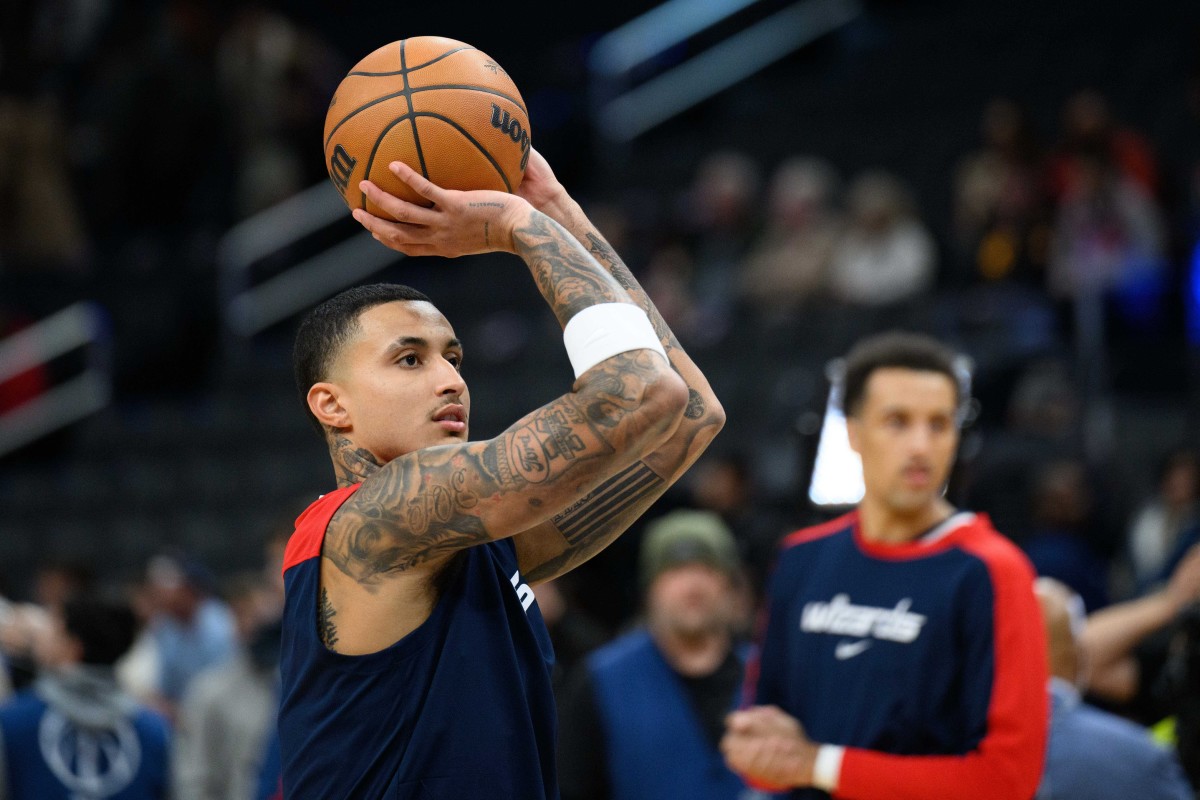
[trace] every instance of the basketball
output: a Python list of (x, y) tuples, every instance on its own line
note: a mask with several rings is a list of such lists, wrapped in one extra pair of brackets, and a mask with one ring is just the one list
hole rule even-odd
[(429, 204), (398, 179), (387, 166), (401, 160), (442, 188), (461, 190), (487, 189), (514, 192), (522, 180), (531, 144), (528, 114), (518, 89), (503, 68), (486, 54), (466, 43), (442, 37), (424, 36), (399, 40), (379, 48), (358, 62), (340, 83), (329, 104), (324, 129), (324, 153), (330, 178), (350, 209), (358, 207), (383, 218), (391, 218), (367, 199), (358, 184), (366, 178), (395, 196), (424, 205)]

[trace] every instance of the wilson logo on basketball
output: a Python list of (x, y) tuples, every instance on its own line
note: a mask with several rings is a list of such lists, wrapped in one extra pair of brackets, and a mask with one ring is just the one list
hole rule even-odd
[(507, 135), (515, 143), (520, 145), (522, 152), (522, 157), (519, 169), (524, 170), (527, 164), (530, 148), (530, 136), (522, 127), (519, 121), (511, 116), (508, 110), (504, 110), (492, 103), (491, 125)]
[(350, 178), (358, 161), (350, 156), (340, 143), (335, 148), (330, 158), (329, 173), (333, 182), (340, 192), (344, 193), (348, 187)]

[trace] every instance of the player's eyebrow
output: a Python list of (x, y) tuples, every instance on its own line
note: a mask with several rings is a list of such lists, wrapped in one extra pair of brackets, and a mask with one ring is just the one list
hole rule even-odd
[[(426, 339), (418, 336), (401, 336), (390, 344), (385, 351), (389, 355), (405, 348), (428, 349), (431, 343)], [(456, 337), (452, 337), (446, 341), (446, 348), (453, 348), (462, 349), (462, 341)]]

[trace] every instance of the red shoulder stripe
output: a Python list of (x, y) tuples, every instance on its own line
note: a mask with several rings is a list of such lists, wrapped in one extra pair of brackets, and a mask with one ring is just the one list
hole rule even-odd
[(855, 510), (824, 523), (799, 530), (784, 537), (780, 542), (779, 549), (783, 550), (797, 545), (840, 532), (857, 523), (858, 512)]
[(320, 555), (326, 529), (332, 517), (340, 507), (361, 485), (361, 483), (338, 489), (320, 497), (307, 508), (296, 520), (295, 529), (286, 546), (283, 564), (283, 572), (300, 563)]

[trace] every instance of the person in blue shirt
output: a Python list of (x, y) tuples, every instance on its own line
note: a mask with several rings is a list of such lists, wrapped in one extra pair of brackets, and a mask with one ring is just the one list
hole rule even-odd
[(650, 800), (667, 797), (686, 797), (692, 800), (736, 800), (753, 794), (725, 764), (718, 748), (726, 715), (735, 707), (745, 672), (747, 651), (736, 642), (734, 632), (743, 617), (745, 578), (733, 535), (716, 512), (678, 509), (647, 525), (638, 564), (645, 601), (645, 623), (592, 653), (571, 678), (560, 712), (560, 782), (563, 800)]
[(127, 604), (82, 597), (67, 601), (62, 611), (53, 614), (51, 630), (37, 642), (36, 654), (42, 672), (32, 687), (17, 694), (0, 709), (0, 796), (6, 800), (81, 800), (88, 797), (109, 800), (163, 800), (168, 797), (170, 737), (166, 718), (137, 703), (118, 686), (112, 664), (132, 645), (138, 623)]
[(1057, 580), (1042, 576), (1035, 585), (1047, 632), (1052, 708), (1046, 763), (1035, 800), (1192, 800), (1194, 796), (1175, 753), (1155, 743), (1146, 729), (1132, 722), (1083, 702), (1080, 689), (1085, 672), (1079, 641), (1085, 622), (1083, 603), (1079, 595)]

